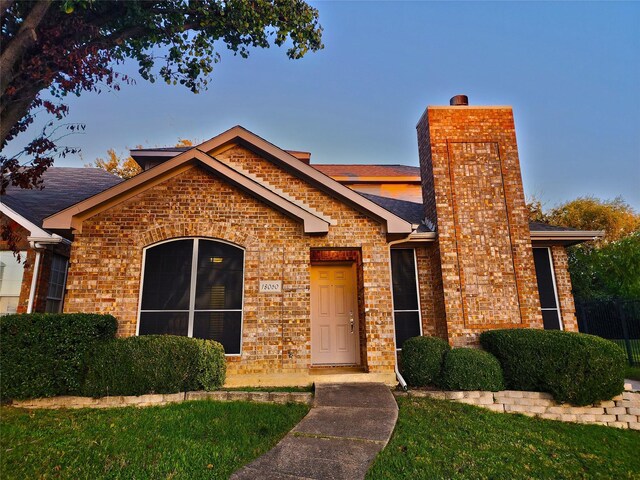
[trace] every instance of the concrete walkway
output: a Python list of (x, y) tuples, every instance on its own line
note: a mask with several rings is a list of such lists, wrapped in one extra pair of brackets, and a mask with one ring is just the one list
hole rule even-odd
[(314, 406), (305, 418), (280, 442), (271, 450), (231, 476), (231, 480), (260, 479), (270, 480), (317, 479), (363, 479), (372, 461), (387, 443), (393, 431), (398, 415), (397, 405), (388, 387), (377, 383), (362, 383), (358, 384), (324, 384), (316, 385)]

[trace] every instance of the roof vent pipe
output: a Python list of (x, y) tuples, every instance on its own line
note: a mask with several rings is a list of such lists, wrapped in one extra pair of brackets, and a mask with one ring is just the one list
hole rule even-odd
[(467, 95), (456, 95), (450, 99), (450, 105), (453, 106), (468, 106), (469, 104)]

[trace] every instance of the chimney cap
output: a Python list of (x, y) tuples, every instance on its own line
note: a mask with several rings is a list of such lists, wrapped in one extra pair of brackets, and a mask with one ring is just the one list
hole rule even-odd
[(466, 95), (454, 95), (450, 100), (450, 105), (453, 106), (467, 106), (469, 105), (468, 96)]

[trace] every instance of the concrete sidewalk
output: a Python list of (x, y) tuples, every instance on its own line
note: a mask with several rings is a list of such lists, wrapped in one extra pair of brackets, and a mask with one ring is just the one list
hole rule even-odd
[(357, 384), (321, 384), (316, 386), (314, 406), (305, 418), (280, 442), (271, 450), (231, 476), (232, 480), (259, 479), (337, 479), (363, 479), (372, 461), (387, 443), (393, 431), (398, 414), (397, 404), (388, 387), (377, 383), (361, 383)]

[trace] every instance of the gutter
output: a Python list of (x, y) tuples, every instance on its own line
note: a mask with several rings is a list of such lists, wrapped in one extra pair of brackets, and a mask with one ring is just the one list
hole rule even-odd
[(546, 241), (556, 240), (569, 241), (585, 241), (596, 240), (605, 236), (605, 232), (601, 230), (595, 231), (586, 231), (576, 230), (574, 231), (530, 231), (531, 240)]

